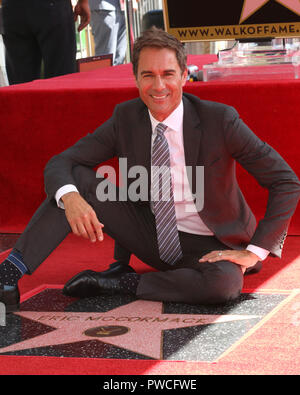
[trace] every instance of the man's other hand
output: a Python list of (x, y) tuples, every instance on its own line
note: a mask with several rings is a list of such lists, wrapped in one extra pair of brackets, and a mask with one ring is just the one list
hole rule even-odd
[(203, 256), (199, 261), (201, 263), (206, 261), (209, 262), (215, 262), (223, 260), (227, 260), (240, 265), (243, 273), (245, 272), (247, 268), (254, 266), (259, 260), (258, 256), (252, 252), (247, 250), (221, 250), (219, 251), (213, 251)]

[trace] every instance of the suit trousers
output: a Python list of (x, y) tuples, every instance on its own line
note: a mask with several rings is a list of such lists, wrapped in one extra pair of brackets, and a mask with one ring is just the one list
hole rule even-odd
[(95, 56), (106, 54), (113, 54), (113, 65), (123, 64), (125, 58), (127, 46), (126, 25), (124, 12), (119, 10), (99, 10), (91, 10), (91, 24), (95, 45)]
[(43, 61), (44, 69), (44, 77), (49, 78), (66, 74), (72, 73), (76, 71), (76, 44), (75, 27), (72, 6), (70, 0), (3, 0), (3, 4), (2, 8), (4, 33), (3, 38), (5, 49), (6, 66), (9, 83), (14, 84), (28, 82), (41, 77), (41, 66)]
[[(148, 204), (126, 201), (101, 201), (97, 199), (96, 192), (101, 179), (97, 178), (95, 173), (92, 169), (82, 166), (76, 166), (73, 171), (77, 187), (80, 193), (94, 209), (99, 219), (104, 225), (104, 231), (115, 240), (124, 248), (136, 255), (139, 259), (156, 270), (141, 274), (136, 296), (142, 299), (177, 302), (208, 304), (224, 303), (239, 297), (243, 284), (243, 274), (240, 266), (226, 260), (213, 263), (206, 262), (198, 263), (199, 258), (210, 251), (228, 249), (228, 247), (212, 236), (202, 236), (179, 232), (180, 240), (183, 253), (183, 258), (172, 267), (160, 260), (156, 236), (155, 219)], [(16, 243), (15, 247), (22, 255), (30, 275), (38, 267), (65, 238), (71, 230), (63, 209), (57, 207), (55, 199), (49, 199), (43, 202)], [(101, 243), (98, 250), (101, 255)]]

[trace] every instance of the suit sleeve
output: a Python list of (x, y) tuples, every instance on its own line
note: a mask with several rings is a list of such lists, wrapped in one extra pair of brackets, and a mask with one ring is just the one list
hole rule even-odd
[(267, 205), (264, 217), (259, 222), (255, 232), (250, 242), (252, 244), (268, 250), (274, 255), (280, 257), (284, 240), (287, 234), (288, 226), (292, 216), (296, 208), (300, 195), (300, 183), (295, 173), (281, 156), (270, 146), (266, 143), (262, 141), (251, 131), (239, 117), (238, 113), (233, 108), (229, 107), (225, 111), (224, 119), (225, 143), (233, 158), (240, 163), (242, 167), (252, 175), (262, 187), (268, 189), (268, 198)]
[(72, 171), (75, 166), (82, 165), (92, 168), (105, 161), (115, 156), (117, 151), (117, 130), (115, 121), (117, 117), (118, 110), (116, 106), (113, 116), (92, 133), (85, 136), (72, 146), (61, 153), (52, 157), (45, 167), (44, 176), (45, 189), (49, 200), (52, 199), (59, 188), (67, 184), (72, 184), (76, 186), (76, 182), (73, 176)]

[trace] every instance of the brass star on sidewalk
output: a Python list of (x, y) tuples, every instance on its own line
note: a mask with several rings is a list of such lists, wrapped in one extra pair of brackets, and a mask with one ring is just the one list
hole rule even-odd
[(49, 326), (54, 329), (49, 332), (0, 349), (0, 354), (22, 350), (73, 343), (80, 341), (96, 340), (156, 359), (162, 359), (162, 330), (181, 328), (226, 322), (252, 319), (258, 317), (254, 315), (222, 315), (200, 314), (166, 314), (162, 313), (163, 304), (160, 302), (144, 301), (139, 300), (103, 313), (95, 312), (48, 312), (22, 311), (14, 314)]
[[(241, 23), (245, 20), (251, 15), (258, 11), (261, 7), (270, 1), (271, 0), (244, 0), (243, 8), (242, 11), (239, 24), (240, 23)], [(300, 0), (274, 0), (281, 4), (285, 7), (289, 9), (296, 14), (300, 15)]]

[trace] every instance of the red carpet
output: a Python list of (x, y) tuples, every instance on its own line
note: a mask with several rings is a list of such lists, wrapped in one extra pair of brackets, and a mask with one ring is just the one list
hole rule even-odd
[[(283, 294), (288, 297), (268, 314), (244, 336), (224, 353), (216, 362), (129, 360), (105, 359), (13, 356), (0, 356), (0, 374), (77, 374), (81, 375), (94, 374), (126, 375), (130, 374), (145, 375), (176, 375), (223, 374), (299, 374), (300, 345), (299, 340), (300, 312), (300, 296), (299, 289), (300, 267), (299, 236), (289, 236), (286, 242), (284, 259), (269, 258), (265, 261), (262, 271), (258, 274), (245, 277), (244, 292), (253, 292), (267, 294)], [(23, 300), (30, 296), (30, 291), (44, 284), (63, 284), (72, 276), (83, 269), (102, 270), (111, 260), (113, 245), (111, 239), (107, 236), (102, 244), (95, 245), (71, 235), (61, 245), (32, 276), (26, 276), (19, 282)], [(133, 256), (131, 265), (140, 273), (149, 269)], [(5, 252), (0, 255), (1, 260), (9, 253)]]

